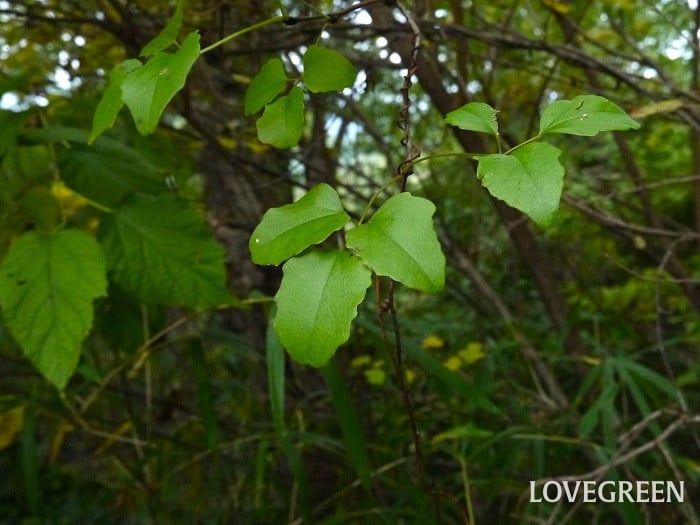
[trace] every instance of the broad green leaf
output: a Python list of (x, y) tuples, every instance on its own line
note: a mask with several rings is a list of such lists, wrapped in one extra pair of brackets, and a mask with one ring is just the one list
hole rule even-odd
[(87, 140), (88, 144), (92, 144), (98, 136), (113, 126), (117, 116), (124, 104), (122, 97), (122, 85), (128, 74), (142, 67), (142, 63), (136, 59), (128, 59), (114, 67), (109, 74), (109, 82), (95, 110), (91, 132)]
[(331, 186), (323, 183), (316, 186), (295, 203), (268, 210), (252, 235), (249, 244), (253, 262), (263, 265), (277, 265), (293, 256), (298, 254), (308, 247), (324, 240), (332, 233), (343, 227), (348, 222), (349, 217), (343, 208), (338, 195)]
[(34, 232), (25, 233), (15, 241), (0, 267), (0, 303), (4, 320), (25, 354), (46, 378), (59, 389), (63, 389), (78, 363), (82, 342), (92, 326), (93, 316), (92, 302), (94, 298), (105, 295), (107, 285), (104, 255), (93, 237), (79, 230), (63, 230), (51, 235)]
[(341, 344), (349, 339), (352, 320), (357, 316), (357, 309), (371, 283), (371, 273), (358, 258), (346, 252), (323, 250), (315, 250), (307, 254), (290, 259), (283, 267), (283, 279), (276, 297), (277, 313), (274, 325), (280, 340), (291, 356), (300, 363), (320, 367), (327, 363)]
[(62, 176), (66, 184), (73, 190), (87, 198), (110, 208), (115, 206), (130, 194), (137, 191), (152, 194), (158, 194), (166, 191), (165, 177), (159, 170), (131, 148), (112, 141), (105, 142), (101, 139), (91, 147), (78, 144), (69, 149), (62, 149), (57, 153)]
[(153, 39), (144, 46), (141, 51), (140, 56), (145, 57), (151, 56), (175, 43), (180, 29), (182, 25), (184, 0), (178, 0), (177, 6), (173, 15), (168, 21), (165, 28)]
[(478, 157), (477, 176), (481, 179), (483, 184), (493, 196), (528, 215), (538, 224), (547, 225), (553, 218), (558, 208), (563, 186), (564, 168), (558, 160), (561, 150), (547, 143), (535, 142), (523, 146), (509, 155), (501, 154), (486, 155)]
[(164, 170), (160, 169), (149, 162), (141, 153), (119, 141), (106, 137), (99, 137), (91, 147), (84, 145), (88, 134), (85, 129), (61, 126), (51, 126), (24, 131), (21, 136), (23, 141), (32, 143), (43, 144), (48, 142), (71, 143), (69, 147), (55, 148), (63, 180), (76, 192), (100, 204), (111, 207), (122, 201), (129, 194), (135, 191), (152, 194), (163, 193), (167, 189)]
[(562, 133), (585, 136), (593, 136), (602, 131), (636, 129), (641, 126), (631, 118), (619, 107), (602, 96), (588, 95), (580, 95), (571, 100), (563, 100), (555, 102), (545, 108), (540, 119), (539, 134), (554, 133)]
[(304, 68), (303, 79), (304, 83), (310, 91), (315, 93), (320, 92), (339, 91), (352, 85), (356, 76), (355, 68), (349, 60), (339, 53), (331, 49), (318, 45), (313, 45), (308, 48), (303, 57), (303, 64)]
[(435, 209), (433, 203), (425, 199), (404, 192), (389, 198), (372, 217), (367, 223), (347, 231), (347, 246), (356, 251), (365, 264), (378, 274), (387, 276), (409, 287), (431, 293), (439, 292), (445, 285), (445, 258), (436, 235), (432, 219)]
[(262, 116), (256, 120), (257, 135), (260, 141), (281, 149), (285, 149), (297, 145), (301, 137), (304, 120), (304, 112), (303, 91), (295, 85), (290, 91), (288, 95), (280, 97), (272, 103), (266, 106)]
[(136, 194), (103, 221), (100, 230), (100, 236), (108, 261), (108, 269), (113, 280), (126, 291), (146, 302), (197, 307), (216, 306), (230, 303), (233, 299), (226, 291), (226, 280), (223, 250), (214, 239), (202, 217), (187, 201), (168, 195), (155, 197)]
[(282, 61), (278, 58), (272, 58), (266, 62), (257, 74), (252, 80), (246, 92), (244, 100), (244, 111), (245, 115), (249, 115), (258, 111), (271, 101), (280, 93), (286, 84), (287, 78)]
[(497, 111), (487, 104), (479, 102), (471, 102), (447, 114), (445, 118), (446, 123), (457, 127), (464, 130), (489, 133), (494, 135), (498, 135), (498, 124), (496, 118)]
[(186, 78), (191, 68), (199, 56), (199, 34), (195, 31), (189, 34), (179, 49), (174, 53), (157, 53), (142, 67), (128, 74), (122, 81), (122, 99), (131, 112), (139, 133), (146, 135), (154, 131), (166, 106), (179, 90), (184, 86)]

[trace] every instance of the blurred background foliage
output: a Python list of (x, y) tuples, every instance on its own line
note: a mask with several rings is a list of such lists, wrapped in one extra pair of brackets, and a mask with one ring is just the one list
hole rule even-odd
[[(591, 139), (556, 137), (567, 171), (561, 213), (552, 227), (543, 231), (481, 190), (472, 161), (449, 155), (418, 164), (408, 189), (437, 203), (436, 225), (449, 261), (446, 292), (434, 297), (397, 289), (406, 378), (422, 446), (422, 465), (416, 461), (409, 419), (370, 295), (361, 309), (350, 340), (322, 373), (287, 361), (267, 325), (271, 313), (264, 299), (245, 310), (194, 313), (163, 305), (141, 304), (116, 287), (102, 300), (76, 376), (61, 394), (44, 382), (0, 324), (0, 522), (9, 524), (78, 523), (290, 523), (594, 523), (665, 524), (698, 523), (700, 363), (700, 92), (698, 88), (700, 11), (695, 1), (405, 0), (423, 34), (420, 60), (411, 92), (414, 139), (424, 155), (493, 152), (494, 145), (444, 126), (442, 115), (468, 101), (484, 101), (498, 109), (504, 141), (515, 145), (536, 133), (540, 109), (549, 102), (586, 93), (601, 94), (628, 110), (643, 125), (638, 132), (604, 134)], [(337, 20), (313, 16), (347, 9), (349, 1), (192, 0), (185, 3), (185, 26), (201, 31), (203, 46), (283, 10), (305, 22), (267, 27), (202, 56), (154, 135), (141, 137), (124, 114), (109, 133), (110, 147), (90, 148), (74, 139), (88, 130), (109, 69), (132, 56), (162, 28), (175, 5), (174, 0), (0, 1), (0, 258), (19, 233), (69, 224), (93, 232), (100, 222), (89, 195), (113, 192), (109, 173), (128, 174), (142, 190), (154, 193), (176, 192), (198, 204), (227, 253), (230, 288), (242, 299), (274, 295), (280, 276), (276, 270), (255, 268), (249, 260), (248, 237), (266, 209), (283, 204), (319, 181), (337, 186), (351, 214), (359, 215), (373, 193), (388, 181), (405, 155), (396, 123), (402, 105), (400, 90), (412, 42), (409, 26), (392, 2), (363, 2)], [(248, 82), (268, 58), (281, 55), (289, 71), (299, 70), (301, 50), (318, 40), (350, 57), (360, 73), (354, 87), (336, 95), (310, 95), (302, 145), (278, 152), (257, 141), (253, 118), (244, 118), (241, 104)], [(559, 478), (686, 481), (685, 505), (529, 504), (528, 481)]]

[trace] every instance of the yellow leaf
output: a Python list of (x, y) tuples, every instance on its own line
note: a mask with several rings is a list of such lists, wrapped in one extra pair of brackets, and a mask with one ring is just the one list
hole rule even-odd
[(542, 0), (542, 3), (554, 11), (561, 14), (567, 14), (571, 10), (572, 4), (572, 0)]
[(51, 192), (54, 196), (61, 204), (63, 210), (63, 214), (67, 217), (71, 216), (81, 208), (87, 204), (87, 200), (80, 195), (69, 188), (62, 181), (56, 180), (51, 184)]
[(422, 340), (421, 347), (426, 350), (431, 349), (441, 348), (445, 345), (445, 341), (440, 337), (436, 335), (429, 335)]
[(458, 352), (458, 354), (462, 361), (466, 364), (472, 364), (484, 358), (486, 354), (484, 347), (481, 343), (477, 342), (471, 342), (463, 349)]
[(49, 463), (53, 464), (58, 457), (60, 450), (65, 439), (66, 434), (73, 429), (72, 425), (65, 422), (61, 422), (57, 431), (52, 440), (50, 454), (49, 459)]
[(12, 443), (16, 435), (22, 430), (24, 423), (24, 407), (20, 405), (0, 414), (0, 450), (4, 449)]
[(602, 359), (589, 356), (585, 356), (580, 357), (583, 362), (592, 366), (596, 366), (600, 365)]

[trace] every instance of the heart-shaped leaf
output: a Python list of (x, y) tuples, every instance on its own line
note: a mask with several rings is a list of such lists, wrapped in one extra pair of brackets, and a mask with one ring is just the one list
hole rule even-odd
[(571, 100), (563, 100), (555, 102), (545, 108), (540, 119), (539, 134), (554, 133), (561, 133), (585, 136), (593, 136), (602, 131), (637, 129), (641, 126), (626, 114), (620, 107), (603, 97), (592, 95), (580, 95)]
[(318, 45), (313, 45), (308, 48), (303, 57), (304, 72), (303, 77), (304, 83), (311, 92), (322, 92), (339, 91), (352, 85), (356, 76), (356, 71), (351, 62), (339, 53), (331, 49)]
[(281, 149), (285, 149), (297, 145), (301, 137), (304, 120), (304, 112), (303, 91), (295, 85), (287, 96), (280, 97), (272, 103), (266, 106), (263, 114), (256, 122), (257, 134), (260, 141)]
[(471, 102), (447, 114), (445, 118), (446, 123), (457, 127), (464, 130), (489, 133), (494, 135), (498, 135), (498, 124), (496, 118), (497, 111), (487, 104), (478, 102)]
[(93, 317), (92, 300), (105, 294), (107, 285), (104, 254), (93, 237), (79, 230), (62, 230), (50, 235), (33, 232), (26, 233), (15, 241), (0, 267), (0, 303), (4, 320), (25, 354), (46, 378), (58, 388), (63, 389), (77, 366), (82, 342), (92, 326)]
[(295, 203), (268, 210), (252, 235), (249, 244), (253, 262), (263, 265), (268, 264), (277, 265), (307, 248), (324, 240), (332, 233), (343, 227), (348, 222), (349, 217), (343, 208), (337, 193), (331, 186), (322, 183), (316, 186)]
[(445, 277), (445, 258), (436, 235), (432, 219), (435, 209), (433, 203), (425, 199), (404, 192), (389, 198), (372, 217), (367, 223), (347, 231), (347, 246), (356, 251), (365, 264), (378, 274), (387, 276), (409, 287), (431, 293), (436, 293), (444, 287)]
[(244, 100), (244, 111), (245, 115), (249, 115), (258, 111), (271, 101), (281, 92), (287, 81), (286, 75), (282, 61), (278, 58), (272, 58), (266, 62), (257, 74), (252, 80), (246, 92)]
[(510, 154), (492, 154), (478, 157), (477, 175), (488, 190), (493, 196), (504, 201), (511, 206), (525, 213), (538, 223), (543, 225), (549, 223), (557, 211), (563, 187), (564, 168), (558, 160), (561, 150), (547, 143), (535, 142), (523, 146)]
[(122, 81), (122, 99), (131, 112), (139, 133), (146, 135), (153, 132), (157, 126), (163, 112), (170, 101), (183, 86), (191, 68), (199, 56), (199, 34), (195, 31), (189, 34), (179, 49), (174, 53), (157, 53), (142, 67), (128, 74)]
[(326, 250), (314, 250), (302, 256), (290, 259), (283, 267), (283, 279), (276, 297), (277, 311), (274, 326), (284, 347), (296, 361), (318, 367), (327, 363), (338, 347), (349, 338), (351, 324), (357, 313), (357, 307), (362, 301), (371, 282), (371, 273), (358, 258), (346, 252)]

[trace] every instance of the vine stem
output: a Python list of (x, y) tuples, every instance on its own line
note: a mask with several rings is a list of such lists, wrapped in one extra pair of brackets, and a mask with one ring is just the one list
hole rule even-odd
[(234, 39), (261, 28), (271, 25), (285, 22), (288, 18), (283, 15), (279, 15), (244, 28), (227, 36), (200, 50), (200, 55), (204, 54)]

